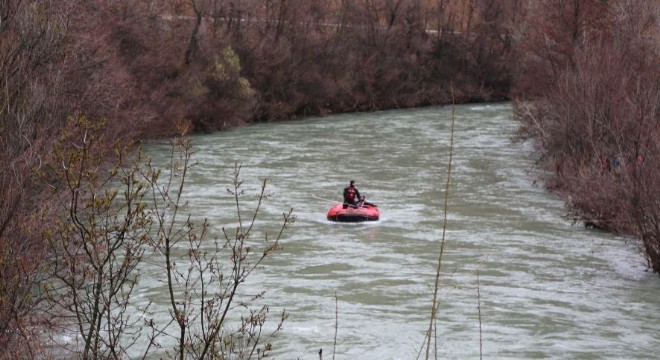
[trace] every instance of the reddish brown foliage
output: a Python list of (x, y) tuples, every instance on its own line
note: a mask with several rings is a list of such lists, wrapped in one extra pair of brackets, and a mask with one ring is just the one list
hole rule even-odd
[(520, 71), (516, 72), (516, 86), (517, 94), (529, 97), (543, 94), (545, 90), (555, 84), (562, 72), (575, 66), (575, 51), (583, 44), (608, 38), (611, 24), (611, 17), (607, 15), (610, 10), (601, 0), (570, 1), (546, 0), (535, 2), (526, 2), (522, 10), (524, 16), (516, 30), (516, 37), (522, 40), (517, 43), (518, 60), (521, 66)]
[[(640, 237), (651, 268), (660, 272), (660, 205), (657, 201), (660, 184), (658, 169), (660, 134), (660, 73), (658, 69), (658, 24), (659, 6), (653, 4), (620, 0), (606, 3), (574, 1), (568, 2), (545, 1), (539, 9), (531, 9), (530, 19), (538, 19), (547, 13), (533, 13), (541, 9), (546, 12), (553, 8), (557, 14), (536, 25), (537, 31), (522, 40), (520, 47), (525, 54), (520, 63), (523, 71), (518, 90), (523, 96), (531, 97), (535, 101), (518, 103), (518, 117), (522, 120), (521, 136), (535, 140), (539, 147), (543, 167), (551, 172), (545, 183), (551, 188), (558, 190), (568, 198), (570, 204), (588, 223), (620, 233), (634, 234)], [(551, 40), (540, 43), (536, 36), (545, 29)]]

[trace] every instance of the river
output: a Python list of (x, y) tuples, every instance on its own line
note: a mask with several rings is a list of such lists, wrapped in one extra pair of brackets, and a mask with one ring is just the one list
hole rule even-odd
[[(288, 208), (293, 208), (298, 219), (282, 241), (282, 249), (266, 260), (245, 285), (250, 291), (266, 291), (262, 302), (269, 305), (273, 323), (283, 309), (290, 313), (281, 332), (271, 339), (273, 359), (319, 359), (318, 350), (323, 349), (323, 359), (416, 359), (429, 324), (435, 274), (442, 234), (452, 107), (429, 108), (335, 115), (289, 122), (261, 124), (225, 132), (193, 136), (198, 164), (190, 172), (185, 193), (194, 219), (208, 218), (212, 226), (212, 237), (219, 237), (221, 226), (233, 227), (233, 202), (226, 190), (230, 185), (235, 162), (242, 163), (241, 177), (248, 192), (256, 192), (265, 177), (271, 195), (256, 226), (275, 228)], [(444, 252), (441, 268), (437, 333), (439, 358), (476, 359), (481, 355), (490, 359), (653, 359), (660, 344), (660, 279), (645, 268), (645, 262), (634, 240), (575, 225), (561, 217), (567, 212), (560, 200), (535, 183), (530, 145), (510, 141), (517, 126), (509, 103), (460, 105), (455, 108), (455, 133)], [(361, 192), (381, 209), (381, 220), (362, 224), (339, 224), (326, 221), (326, 211), (341, 198), (342, 189), (354, 178)], [(142, 295), (159, 304), (168, 303), (160, 282), (143, 273)], [(167, 144), (158, 143), (144, 148), (156, 165), (167, 163)]]

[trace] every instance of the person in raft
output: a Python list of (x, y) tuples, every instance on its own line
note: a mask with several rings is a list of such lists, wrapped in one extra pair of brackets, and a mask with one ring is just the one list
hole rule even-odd
[(354, 180), (351, 180), (349, 186), (345, 187), (343, 192), (344, 206), (342, 207), (347, 208), (348, 206), (357, 207), (358, 201), (362, 198), (358, 189), (356, 188)]
[(366, 202), (365, 197), (363, 194), (355, 207), (360, 208), (364, 206), (376, 206), (375, 204), (368, 202)]

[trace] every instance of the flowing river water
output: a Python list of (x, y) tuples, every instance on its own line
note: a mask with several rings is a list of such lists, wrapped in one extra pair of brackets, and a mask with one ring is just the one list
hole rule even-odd
[[(282, 241), (282, 249), (267, 259), (244, 285), (247, 293), (266, 290), (262, 303), (269, 305), (272, 325), (282, 309), (290, 313), (281, 332), (271, 339), (273, 359), (318, 359), (321, 347), (324, 359), (416, 359), (429, 326), (435, 275), (443, 232), (444, 205), (452, 107), (434, 107), (417, 109), (335, 115), (292, 122), (257, 125), (193, 138), (198, 164), (190, 171), (185, 194), (195, 221), (208, 218), (212, 226), (212, 237), (220, 237), (220, 228), (236, 226), (234, 204), (226, 189), (230, 187), (235, 162), (240, 162), (247, 192), (256, 194), (264, 177), (268, 180), (269, 198), (255, 227), (276, 229), (284, 213), (292, 207), (298, 219)], [(561, 201), (535, 184), (529, 145), (510, 141), (517, 126), (508, 103), (457, 106), (444, 252), (441, 267), (437, 337), (439, 358), (475, 359), (482, 355), (491, 359), (657, 359), (660, 342), (660, 279), (648, 271), (635, 241), (575, 225), (561, 217), (566, 211)], [(380, 221), (358, 224), (339, 224), (326, 221), (326, 214), (351, 179), (355, 179), (361, 192), (381, 209)], [(159, 273), (143, 273), (140, 294), (161, 305), (168, 302)], [(168, 144), (147, 145), (145, 152), (163, 167), (168, 162)]]

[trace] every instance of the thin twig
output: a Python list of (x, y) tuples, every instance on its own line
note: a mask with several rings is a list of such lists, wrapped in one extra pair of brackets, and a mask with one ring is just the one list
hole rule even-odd
[(443, 254), (444, 252), (447, 225), (448, 205), (449, 191), (453, 149), (455, 116), (455, 105), (453, 89), (453, 85), (451, 85), (452, 101), (452, 110), (450, 134), (449, 157), (447, 167), (447, 176), (445, 186), (444, 209), (443, 229), (436, 271), (432, 308), (430, 321), (426, 336), (426, 359), (428, 360), (430, 355), (430, 349), (432, 333), (436, 336), (434, 343), (436, 359), (437, 357), (437, 331), (434, 331), (439, 304), (438, 296), (440, 284), (440, 274)]

